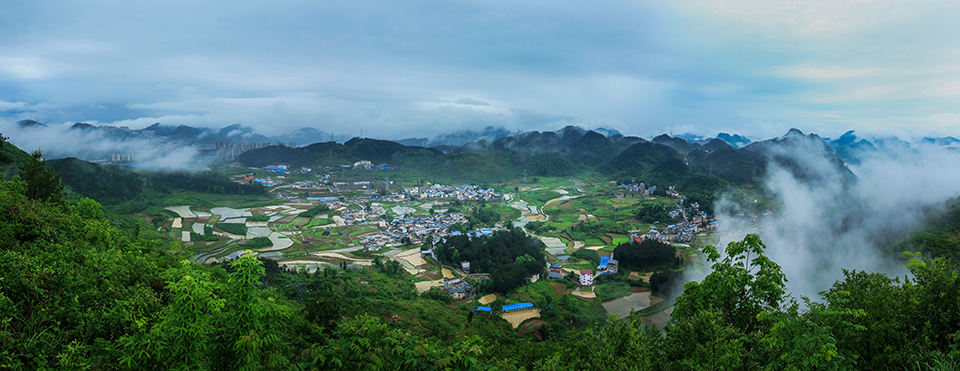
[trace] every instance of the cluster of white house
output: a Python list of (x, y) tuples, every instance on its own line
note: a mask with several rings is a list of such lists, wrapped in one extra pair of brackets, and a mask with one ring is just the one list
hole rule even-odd
[(450, 186), (435, 184), (427, 187), (421, 187), (405, 188), (404, 191), (411, 199), (442, 199), (451, 198), (463, 201), (482, 199), (488, 201), (500, 200), (503, 199), (503, 195), (491, 189), (486, 189), (473, 185)]

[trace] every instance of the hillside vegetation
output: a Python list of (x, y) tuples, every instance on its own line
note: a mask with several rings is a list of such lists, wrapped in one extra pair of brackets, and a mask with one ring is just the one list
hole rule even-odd
[[(723, 252), (708, 246), (704, 250), (713, 272), (701, 281), (688, 283), (676, 302), (671, 321), (661, 329), (642, 326), (639, 312), (620, 322), (597, 318), (597, 305), (568, 295), (556, 296), (546, 282), (509, 289), (530, 297), (542, 311), (540, 331), (519, 335), (499, 316), (473, 312), (470, 304), (459, 305), (429, 291), (419, 296), (413, 288), (414, 277), (388, 263), (355, 270), (323, 270), (312, 273), (282, 271), (275, 262), (258, 260), (248, 255), (221, 265), (201, 265), (184, 260), (178, 245), (119, 231), (104, 218), (100, 204), (90, 199), (66, 200), (57, 193), (59, 182), (37, 156), (30, 156), (19, 170), (25, 180), (0, 180), (0, 336), (0, 366), (6, 369), (189, 370), (281, 369), (302, 370), (470, 370), (475, 369), (578, 370), (596, 368), (627, 370), (772, 369), (841, 369), (870, 370), (955, 369), (960, 365), (960, 275), (949, 259), (912, 256), (908, 265), (913, 277), (901, 279), (876, 273), (849, 271), (814, 303), (785, 294), (785, 277), (777, 264), (763, 255), (765, 246), (755, 234), (728, 245)], [(540, 257), (525, 253), (488, 270), (536, 263)], [(506, 257), (519, 235), (502, 235), (500, 253)], [(626, 287), (607, 285), (603, 296)], [(45, 179), (49, 186), (37, 188), (34, 179)]]

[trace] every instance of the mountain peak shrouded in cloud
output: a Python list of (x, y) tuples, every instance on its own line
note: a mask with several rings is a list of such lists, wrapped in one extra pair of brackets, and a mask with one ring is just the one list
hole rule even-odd
[[(789, 280), (788, 286), (795, 295), (814, 296), (844, 276), (841, 268), (884, 272), (895, 276), (905, 274), (902, 261), (889, 258), (900, 251), (888, 251), (893, 244), (905, 238), (923, 224), (927, 212), (943, 209), (945, 201), (960, 194), (960, 174), (942, 170), (960, 167), (960, 152), (943, 146), (921, 145), (906, 147), (895, 145), (880, 147), (849, 167), (834, 153), (824, 140), (815, 134), (805, 135), (797, 129), (779, 138), (756, 142), (744, 147), (741, 151), (766, 154), (766, 170), (761, 180), (763, 190), (777, 207), (772, 216), (759, 218), (757, 223), (738, 217), (738, 213), (761, 215), (755, 200), (729, 195), (717, 202), (717, 214), (721, 216), (721, 244), (738, 240), (748, 233), (758, 233), (767, 246), (766, 254), (781, 265)], [(864, 142), (849, 132), (832, 142), (842, 147)]]
[(17, 126), (21, 128), (29, 128), (43, 127), (48, 126), (40, 122), (33, 120), (28, 120), (21, 120), (17, 122)]
[(740, 135), (736, 134), (731, 135), (727, 133), (722, 132), (717, 135), (717, 138), (722, 140), (731, 145), (735, 147), (740, 148), (750, 143), (752, 141)]
[(503, 137), (516, 134), (502, 127), (488, 126), (480, 130), (462, 130), (449, 133), (442, 133), (430, 138), (409, 138), (397, 140), (397, 142), (402, 144), (426, 147), (451, 146), (456, 147), (480, 140), (491, 142)]

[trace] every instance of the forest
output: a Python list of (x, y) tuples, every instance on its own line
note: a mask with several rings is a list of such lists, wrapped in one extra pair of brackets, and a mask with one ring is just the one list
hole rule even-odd
[(545, 266), (545, 257), (543, 251), (543, 243), (537, 239), (529, 236), (520, 229), (514, 229), (505, 231), (497, 231), (492, 236), (486, 237), (471, 238), (464, 235), (451, 236), (438, 243), (434, 251), (440, 261), (449, 265), (458, 266), (464, 261), (470, 262), (470, 273), (492, 273), (494, 289), (499, 292), (508, 292), (522, 285), (528, 276), (542, 272)]
[(618, 245), (614, 250), (614, 255), (619, 261), (621, 266), (631, 269), (642, 270), (662, 266), (670, 266), (676, 264), (676, 248), (666, 243), (653, 239), (645, 239), (641, 242), (631, 241), (631, 242)]

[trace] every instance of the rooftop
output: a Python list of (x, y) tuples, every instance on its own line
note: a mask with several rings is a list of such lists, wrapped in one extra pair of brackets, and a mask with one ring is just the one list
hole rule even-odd
[(533, 308), (533, 304), (528, 302), (529, 303), (521, 303), (515, 304), (505, 305), (502, 307), (502, 311), (507, 312), (507, 311), (516, 310), (520, 309)]

